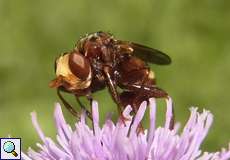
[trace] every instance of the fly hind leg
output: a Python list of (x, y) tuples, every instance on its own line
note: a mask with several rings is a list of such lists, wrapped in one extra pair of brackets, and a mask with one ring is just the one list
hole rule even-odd
[[(148, 99), (153, 97), (158, 98), (168, 98), (168, 93), (163, 90), (155, 86), (143, 85), (132, 84), (128, 85), (127, 84), (126, 89), (130, 90), (129, 91), (127, 94), (126, 92), (121, 94), (121, 100), (124, 105), (130, 104), (132, 105), (134, 110), (138, 109), (138, 108), (143, 101), (147, 101), (148, 103)], [(174, 122), (175, 118), (174, 111), (172, 117), (170, 121), (170, 127), (168, 127), (172, 130), (174, 127)]]
[[(147, 101), (149, 100), (145, 97), (139, 97), (137, 93), (129, 91), (125, 91), (120, 94), (120, 96), (121, 102), (123, 106), (131, 105), (132, 109), (133, 109), (132, 111), (134, 118), (132, 120), (131, 125), (133, 124), (134, 120), (140, 106), (143, 101)], [(136, 129), (137, 134), (144, 133), (144, 128), (141, 122), (138, 125), (137, 131)]]

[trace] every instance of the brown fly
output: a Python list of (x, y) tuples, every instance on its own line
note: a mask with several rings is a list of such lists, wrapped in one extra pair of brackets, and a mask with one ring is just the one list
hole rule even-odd
[[(57, 88), (58, 95), (68, 110), (74, 115), (78, 117), (79, 113), (64, 99), (60, 92), (61, 91), (67, 92), (75, 96), (80, 106), (85, 109), (89, 117), (91, 118), (91, 114), (84, 106), (79, 99), (80, 96), (86, 96), (92, 103), (92, 93), (107, 87), (114, 101), (117, 105), (119, 113), (122, 117), (122, 112), (125, 106), (129, 104), (133, 107), (134, 114), (137, 110), (141, 102), (146, 101), (151, 97), (160, 98), (167, 98), (168, 94), (163, 90), (156, 86), (155, 75), (146, 62), (162, 65), (166, 65), (171, 63), (171, 60), (169, 56), (159, 50), (135, 43), (127, 41), (117, 40), (111, 34), (104, 32), (97, 32), (84, 36), (86, 37), (80, 39), (76, 46), (73, 50), (58, 57), (55, 62), (55, 68), (56, 78), (50, 82), (50, 87)], [(119, 87), (123, 92), (117, 92)]]

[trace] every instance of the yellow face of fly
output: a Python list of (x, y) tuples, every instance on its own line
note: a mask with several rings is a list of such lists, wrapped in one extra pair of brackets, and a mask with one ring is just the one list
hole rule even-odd
[(56, 61), (56, 76), (58, 77), (62, 77), (62, 81), (63, 80), (68, 83), (69, 83), (71, 87), (68, 89), (84, 89), (89, 87), (91, 83), (92, 74), (90, 69), (90, 73), (87, 78), (87, 79), (83, 81), (72, 73), (69, 67), (69, 55), (71, 54), (66, 54), (64, 55), (59, 57)]

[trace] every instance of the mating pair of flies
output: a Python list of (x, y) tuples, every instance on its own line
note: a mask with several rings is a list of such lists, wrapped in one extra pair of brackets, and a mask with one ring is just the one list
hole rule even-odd
[[(88, 100), (92, 103), (92, 93), (107, 87), (113, 99), (116, 104), (120, 115), (123, 120), (127, 119), (122, 115), (123, 108), (129, 104), (132, 106), (134, 114), (136, 113), (140, 105), (144, 101), (148, 101), (148, 99), (152, 97), (159, 98), (167, 98), (168, 94), (163, 90), (156, 86), (156, 82), (154, 72), (150, 68), (147, 63), (148, 62), (162, 65), (166, 65), (171, 63), (170, 57), (164, 53), (158, 50), (139, 44), (127, 41), (117, 40), (110, 33), (100, 32), (89, 34), (79, 40), (75, 48), (71, 51), (63, 54), (55, 60), (55, 68), (56, 78), (50, 82), (49, 86), (53, 88), (57, 88), (57, 94), (65, 106), (72, 114), (78, 118), (80, 114), (65, 100), (60, 91), (67, 92), (74, 95), (78, 103), (86, 112), (89, 118), (92, 119), (90, 111), (80, 102), (79, 97), (82, 96), (86, 96)], [(117, 91), (119, 87), (122, 92)], [(173, 126), (173, 118), (172, 120), (172, 128)]]

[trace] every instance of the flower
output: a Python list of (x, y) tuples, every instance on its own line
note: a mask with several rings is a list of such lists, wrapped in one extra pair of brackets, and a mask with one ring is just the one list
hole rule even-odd
[(37, 144), (39, 151), (35, 151), (30, 148), (28, 151), (27, 155), (23, 153), (22, 157), (26, 160), (225, 160), (230, 159), (230, 145), (228, 150), (224, 149), (220, 152), (210, 153), (201, 151), (200, 146), (208, 132), (213, 120), (213, 116), (210, 112), (205, 110), (200, 114), (195, 107), (190, 109), (191, 113), (190, 117), (182, 132), (178, 133), (179, 126), (177, 122), (173, 130), (169, 130), (171, 115), (172, 117), (172, 101), (170, 98), (166, 100), (167, 104), (166, 119), (163, 127), (156, 127), (156, 103), (154, 98), (151, 98), (149, 107), (150, 121), (150, 127), (142, 133), (137, 134), (136, 130), (146, 111), (147, 103), (143, 101), (135, 117), (132, 117), (130, 113), (132, 109), (130, 106), (125, 107), (123, 114), (130, 119), (134, 119), (131, 126), (131, 121), (122, 122), (119, 118), (116, 124), (108, 117), (102, 127), (99, 126), (99, 118), (98, 105), (95, 100), (92, 105), (93, 123), (93, 130), (86, 123), (86, 115), (83, 113), (80, 120), (75, 125), (75, 129), (72, 129), (65, 121), (60, 105), (56, 104), (54, 115), (57, 129), (57, 144), (50, 138), (45, 136), (37, 121), (37, 117), (35, 112), (32, 113), (32, 122), (40, 137), (43, 143), (44, 144)]

